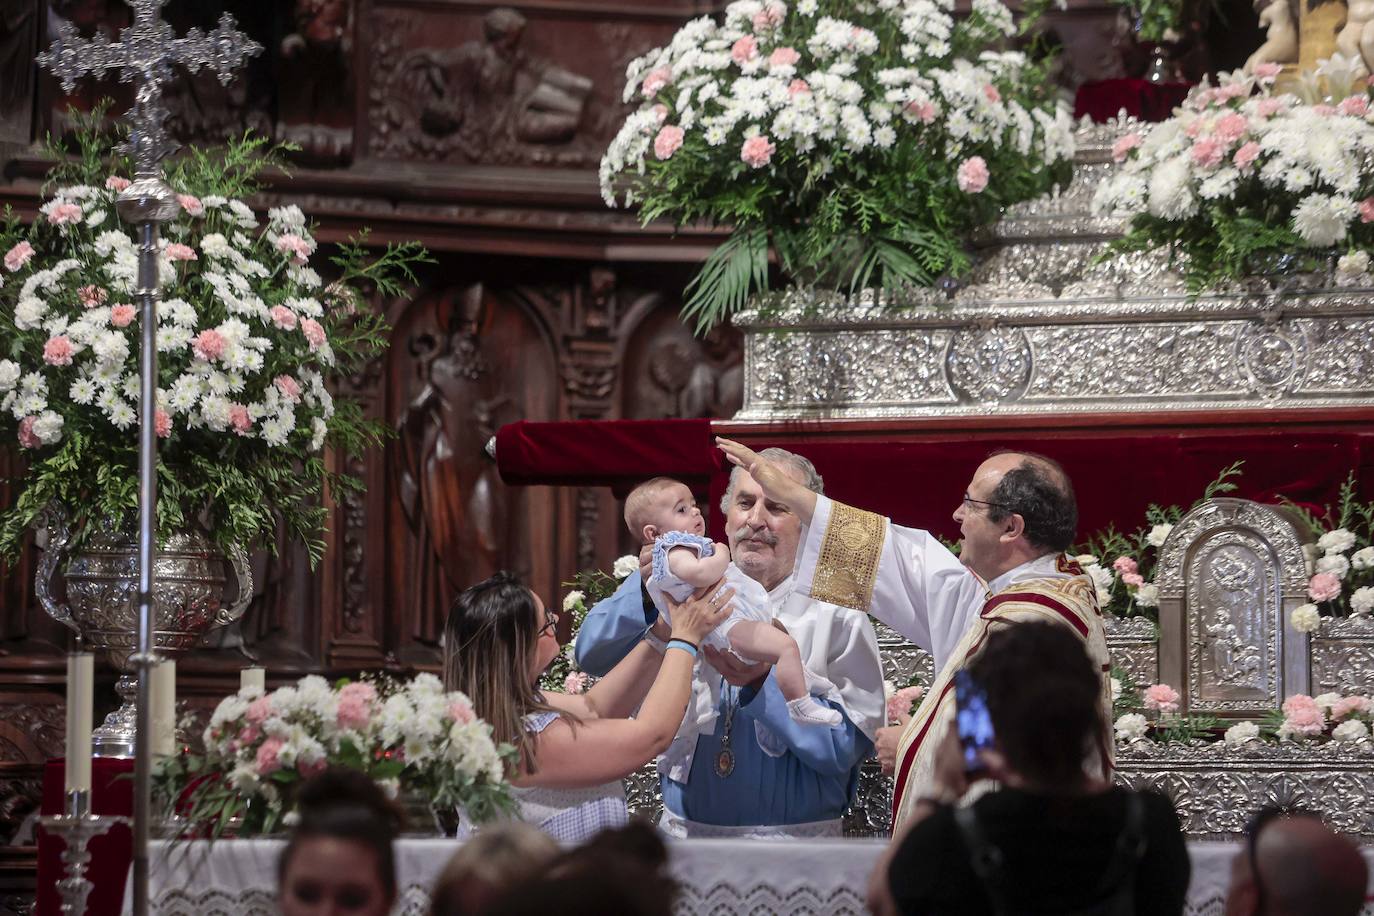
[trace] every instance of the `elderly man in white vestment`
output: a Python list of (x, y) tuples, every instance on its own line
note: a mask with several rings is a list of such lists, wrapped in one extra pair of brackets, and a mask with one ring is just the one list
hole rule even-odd
[[(882, 517), (803, 490), (767, 460), (741, 444), (721, 439), (719, 445), (734, 464), (747, 469), (768, 497), (786, 502), (807, 526), (796, 563), (796, 588), (817, 599), (867, 611), (934, 656), (937, 677), (913, 718), (905, 724), (896, 748), (893, 820), (894, 836), (917, 802), (931, 792), (935, 753), (955, 717), (953, 674), (977, 656), (991, 628), (1025, 620), (1047, 620), (1069, 627), (1083, 639), (1090, 657), (1105, 673), (1111, 666), (1094, 582), (1064, 552), (1076, 537), (1077, 511), (1071, 481), (1057, 464), (1044, 456), (1014, 452), (995, 454), (978, 467), (953, 516), (961, 525), (961, 553), (957, 558), (927, 531), (903, 528)], [(1109, 679), (1103, 675), (1104, 734), (1086, 763), (1104, 776), (1111, 765)]]
[[(710, 733), (684, 732), (658, 761), (664, 808), (660, 828), (670, 835), (696, 837), (796, 837), (841, 835), (841, 815), (854, 794), (859, 764), (872, 753), (875, 729), (883, 725), (884, 702), (878, 646), (872, 624), (861, 611), (816, 600), (794, 591), (793, 569), (802, 524), (786, 503), (766, 498), (746, 471), (735, 469), (723, 502), (731, 557), (737, 567), (766, 588), (775, 620), (798, 642), (813, 697), (842, 714), (841, 724), (830, 728), (792, 722), (769, 665), (747, 665), (706, 646), (693, 703), (711, 702), (705, 678), (723, 679)], [(641, 573), (633, 573), (610, 598), (591, 608), (575, 642), (578, 664), (589, 673), (602, 674), (643, 638), (654, 642), (658, 613), (643, 593)], [(807, 459), (778, 449), (767, 451), (772, 469), (808, 493), (822, 488), (821, 478)]]

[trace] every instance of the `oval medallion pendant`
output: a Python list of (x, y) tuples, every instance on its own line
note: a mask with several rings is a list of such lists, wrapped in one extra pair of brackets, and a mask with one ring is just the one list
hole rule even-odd
[(733, 753), (729, 748), (722, 748), (715, 757), (714, 769), (717, 776), (723, 778), (730, 776), (735, 767), (735, 761)]

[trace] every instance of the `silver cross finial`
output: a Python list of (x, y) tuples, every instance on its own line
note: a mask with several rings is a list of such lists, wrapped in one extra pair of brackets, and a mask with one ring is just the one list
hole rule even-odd
[(91, 41), (80, 37), (70, 22), (63, 21), (50, 50), (37, 56), (38, 63), (52, 71), (67, 92), (72, 92), (78, 79), (88, 75), (103, 76), (110, 70), (118, 70), (120, 81), (136, 83), (135, 104), (127, 115), (131, 131), (126, 151), (134, 158), (137, 175), (146, 178), (156, 175), (159, 161), (176, 149), (164, 126), (168, 113), (162, 103), (162, 85), (172, 78), (171, 64), (180, 64), (193, 74), (208, 65), (226, 85), (237, 68), (249, 57), (260, 53), (263, 47), (238, 31), (234, 18), (225, 12), (216, 28), (207, 34), (193, 27), (183, 38), (176, 38), (170, 25), (161, 19), (161, 9), (169, 0), (125, 0), (134, 12), (134, 23), (121, 31), (118, 42), (112, 42), (100, 32)]

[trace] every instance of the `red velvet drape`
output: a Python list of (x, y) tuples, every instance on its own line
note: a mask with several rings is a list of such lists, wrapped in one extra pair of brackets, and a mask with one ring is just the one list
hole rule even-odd
[[(117, 916), (121, 913), (126, 881), (132, 859), (132, 834), (128, 826), (118, 825), (105, 834), (92, 840), (89, 847), (92, 857), (85, 876), (95, 884), (88, 900), (87, 916)], [(91, 810), (93, 814), (130, 816), (133, 808), (133, 760), (95, 758), (92, 762)], [(61, 900), (54, 884), (64, 875), (60, 856), (66, 846), (60, 837), (49, 834), (40, 828), (38, 833), (37, 916), (59, 916)], [(47, 761), (43, 775), (42, 814), (49, 815), (61, 814), (64, 797), (64, 759)]]

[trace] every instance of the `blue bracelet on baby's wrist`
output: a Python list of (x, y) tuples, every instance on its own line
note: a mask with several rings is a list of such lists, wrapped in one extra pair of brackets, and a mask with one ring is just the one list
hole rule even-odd
[(698, 654), (698, 647), (692, 643), (684, 639), (678, 638), (671, 638), (667, 644), (667, 648), (678, 648), (684, 650), (694, 657)]

